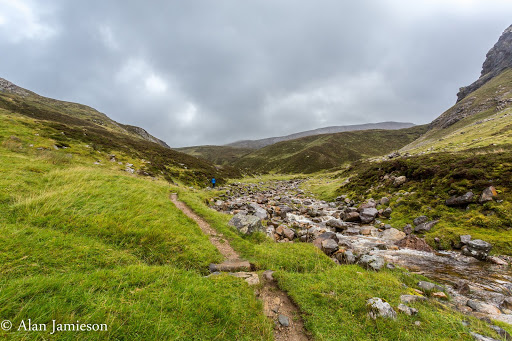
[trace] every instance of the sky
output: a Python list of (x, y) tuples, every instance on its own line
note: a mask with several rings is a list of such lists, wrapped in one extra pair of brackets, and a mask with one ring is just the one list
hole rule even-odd
[(0, 0), (0, 77), (44, 96), (90, 105), (118, 122), (140, 126), (174, 147), (209, 144), (224, 144), (239, 140), (280, 136), (320, 127), (388, 121), (428, 123), (454, 104), (459, 87), (468, 85), (478, 78), (487, 52), (512, 22), (512, 0), (368, 0), (350, 1), (328, 0), (168, 0), (134, 1)]

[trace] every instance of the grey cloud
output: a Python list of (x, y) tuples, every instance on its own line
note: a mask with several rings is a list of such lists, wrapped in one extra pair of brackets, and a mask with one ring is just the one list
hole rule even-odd
[(118, 121), (141, 126), (173, 146), (228, 143), (234, 140), (282, 135), (323, 126), (395, 120), (428, 123), (454, 103), (457, 90), (477, 78), (486, 53), (509, 24), (512, 4), (507, 1), (419, 1), (414, 3), (402, 0), (343, 2), (331, 0), (311, 1), (274, 0), (252, 1), (221, 0), (159, 1), (54, 1), (43, 6), (34, 2), (23, 2), (32, 10), (35, 27), (49, 28), (52, 35), (26, 35), (15, 41), (8, 38), (14, 34), (15, 26), (0, 23), (0, 48), (7, 53), (0, 64), (0, 76), (47, 96), (84, 103), (94, 107)]

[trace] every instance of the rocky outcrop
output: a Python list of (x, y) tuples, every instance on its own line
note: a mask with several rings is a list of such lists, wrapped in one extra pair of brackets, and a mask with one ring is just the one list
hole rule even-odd
[(0, 92), (12, 93), (23, 97), (27, 96), (31, 94), (32, 93), (12, 83), (5, 79), (1, 78), (0, 79)]
[(512, 67), (512, 24), (503, 33), (496, 44), (490, 49), (486, 56), (486, 59), (483, 64), (480, 78), (469, 86), (462, 87), (457, 95), (457, 103), (463, 99), (469, 94), (475, 91), (506, 68)]

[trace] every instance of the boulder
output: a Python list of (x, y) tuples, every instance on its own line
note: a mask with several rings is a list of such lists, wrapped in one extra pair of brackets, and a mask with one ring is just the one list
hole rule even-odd
[(474, 196), (473, 192), (470, 191), (461, 196), (453, 196), (445, 201), (446, 206), (460, 206), (467, 205), (473, 202), (474, 200)]
[(255, 232), (266, 232), (262, 225), (261, 221), (258, 217), (251, 215), (236, 214), (229, 222), (228, 224), (235, 227), (240, 233), (245, 234), (251, 234)]
[(440, 291), (444, 289), (443, 288), (433, 283), (425, 281), (421, 281), (417, 284), (420, 289), (424, 291), (431, 291), (436, 290)]
[(337, 251), (338, 249), (338, 243), (333, 239), (326, 239), (321, 242), (322, 250), (326, 255), (330, 255)]
[(385, 264), (385, 262), (383, 258), (379, 256), (373, 255), (362, 255), (357, 264), (367, 269), (371, 269), (377, 271), (381, 269)]
[(501, 311), (496, 307), (492, 305), (475, 300), (468, 300), (467, 302), (467, 306), (468, 306), (477, 312), (493, 315), (497, 315), (501, 314)]
[(387, 229), (382, 232), (380, 237), (383, 239), (391, 241), (399, 241), (406, 237), (405, 233), (394, 228), (389, 228), (391, 229)]
[(424, 233), (429, 231), (440, 221), (438, 220), (433, 220), (435, 221), (425, 222), (420, 224), (414, 228), (414, 231), (417, 233)]
[(343, 219), (344, 221), (349, 222), (356, 222), (360, 220), (360, 216), (358, 212), (348, 212), (344, 214)]
[(339, 230), (344, 230), (348, 228), (347, 224), (337, 219), (331, 219), (326, 222), (326, 226), (332, 227)]
[(489, 243), (479, 239), (475, 239), (477, 240), (470, 240), (462, 249), (462, 254), (473, 257), (479, 260), (486, 260), (487, 257), (492, 247), (493, 246)]
[(295, 232), (291, 229), (287, 227), (283, 229), (283, 233), (284, 237), (289, 239), (290, 241), (294, 239), (296, 235), (295, 236)]
[(382, 215), (383, 216), (387, 218), (389, 218), (391, 215), (392, 211), (391, 207), (387, 207), (387, 208), (383, 210)]
[(363, 208), (361, 212), (360, 213), (360, 218), (363, 224), (364, 223), (370, 223), (374, 220), (378, 213), (378, 210), (374, 208)]
[(368, 316), (375, 320), (379, 317), (394, 319), (398, 316), (396, 313), (390, 305), (390, 304), (377, 297), (367, 300), (366, 304), (368, 311)]
[(484, 190), (479, 198), (478, 202), (482, 204), (491, 201), (493, 201), (496, 196), (498, 195), (496, 190), (492, 185)]

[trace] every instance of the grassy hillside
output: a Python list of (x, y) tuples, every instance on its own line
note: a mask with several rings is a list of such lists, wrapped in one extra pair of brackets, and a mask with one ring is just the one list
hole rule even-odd
[(499, 145), (512, 143), (511, 131), (512, 125), (512, 69), (507, 69), (442, 114), (439, 118), (433, 121), (428, 132), (418, 139), (402, 149), (412, 153), (448, 151), (458, 151), (487, 146), (493, 143)]
[(427, 126), (416, 126), (411, 128), (396, 130), (373, 130), (346, 132), (313, 136), (277, 143), (255, 151), (235, 162), (236, 166), (249, 171), (256, 172), (299, 173), (309, 173), (341, 166), (346, 163), (367, 157), (383, 155), (398, 149), (416, 139), (427, 130)]
[[(42, 153), (57, 148), (62, 151), (61, 155), (74, 154), (87, 154), (94, 157), (101, 163), (109, 163), (110, 155), (116, 155), (116, 160), (126, 159), (124, 164), (131, 163), (139, 174), (154, 177), (162, 177), (171, 182), (179, 182), (200, 185), (207, 185), (213, 175), (222, 182), (228, 177), (237, 176), (238, 172), (228, 167), (219, 169), (208, 162), (168, 148), (133, 135), (126, 134), (107, 126), (100, 125), (94, 122), (95, 118), (82, 119), (60, 107), (48, 106), (33, 102), (30, 98), (0, 92), (0, 118), (8, 129), (8, 124), (23, 125), (32, 131), (31, 138), (20, 144), (22, 149), (31, 148), (28, 144), (33, 144), (35, 149), (40, 148)], [(19, 144), (17, 134), (13, 132), (14, 141), (6, 142), (14, 145)], [(44, 139), (45, 143), (38, 146), (38, 138)]]
[(177, 148), (178, 151), (197, 157), (205, 159), (216, 165), (232, 165), (235, 161), (255, 150), (248, 148), (241, 148), (226, 146), (195, 146), (191, 147)]

